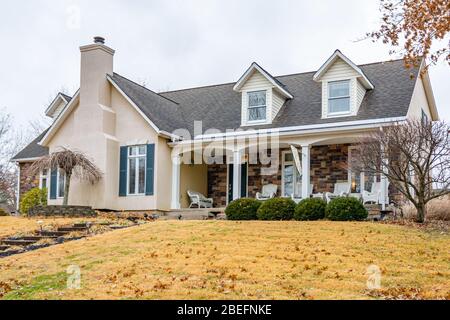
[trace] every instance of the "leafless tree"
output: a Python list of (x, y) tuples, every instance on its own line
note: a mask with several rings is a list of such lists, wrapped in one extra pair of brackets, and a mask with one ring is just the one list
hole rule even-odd
[(426, 215), (427, 203), (433, 199), (450, 193), (450, 128), (445, 122), (429, 122), (417, 120), (409, 120), (366, 135), (360, 142), (360, 156), (349, 164), (356, 169), (377, 175), (384, 174), (395, 188), (401, 194), (414, 205), (417, 211), (417, 222), (424, 222)]
[(55, 152), (46, 156), (42, 157), (31, 165), (27, 173), (30, 175), (34, 175), (38, 174), (43, 170), (51, 168), (59, 168), (65, 173), (66, 177), (65, 181), (63, 205), (68, 205), (68, 198), (70, 187), (70, 183), (72, 175), (76, 176), (81, 180), (87, 181), (93, 184), (101, 180), (102, 174), (98, 167), (92, 162), (82, 153), (78, 151), (73, 151), (66, 148), (62, 148), (62, 151)]

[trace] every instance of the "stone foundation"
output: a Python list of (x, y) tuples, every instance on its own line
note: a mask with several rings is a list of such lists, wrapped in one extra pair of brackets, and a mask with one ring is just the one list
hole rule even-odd
[(91, 208), (93, 207), (81, 206), (63, 206), (52, 205), (48, 206), (37, 206), (29, 210), (28, 216), (40, 216), (44, 217), (53, 216), (76, 217), (93, 217), (97, 216), (97, 212)]

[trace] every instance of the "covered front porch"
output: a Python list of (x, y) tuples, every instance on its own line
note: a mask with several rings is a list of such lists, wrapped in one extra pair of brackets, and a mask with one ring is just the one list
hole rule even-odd
[[(357, 136), (347, 136), (328, 139), (317, 139), (313, 142), (304, 144), (292, 139), (288, 141), (280, 141), (276, 148), (268, 149), (263, 156), (251, 145), (247, 145), (238, 149), (224, 149), (221, 157), (215, 157), (214, 161), (205, 161), (200, 164), (189, 164), (183, 163), (184, 153), (178, 154), (174, 157), (172, 183), (172, 209), (189, 208), (197, 207), (189, 196), (188, 191), (198, 192), (206, 198), (211, 198), (213, 208), (224, 208), (232, 200), (244, 197), (256, 198), (265, 185), (276, 185), (275, 197), (291, 197), (297, 199), (303, 199), (335, 192), (335, 183), (348, 183), (350, 187), (348, 194), (362, 199), (363, 191), (371, 192), (374, 183), (378, 183), (381, 189), (380, 196), (376, 202), (383, 207), (389, 203), (389, 196), (387, 179), (383, 176), (368, 175), (363, 172), (354, 172), (349, 165), (352, 158), (358, 156)], [(202, 149), (191, 151), (191, 158), (195, 157), (194, 153), (200, 154)], [(298, 152), (298, 162), (294, 153)]]

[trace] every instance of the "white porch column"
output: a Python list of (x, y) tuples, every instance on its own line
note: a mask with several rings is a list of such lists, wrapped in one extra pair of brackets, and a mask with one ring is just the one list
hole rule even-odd
[(232, 189), (233, 196), (233, 200), (239, 199), (241, 196), (241, 163), (242, 151), (238, 150), (234, 150), (236, 151), (233, 151), (233, 191)]
[(302, 147), (302, 197), (304, 199), (309, 198), (311, 190), (309, 190), (310, 188), (310, 152), (311, 146), (309, 145), (305, 145), (303, 146)]
[(171, 186), (172, 190), (171, 197), (171, 208), (174, 209), (180, 209), (180, 171), (181, 159), (181, 155), (174, 155), (176, 156), (172, 156), (172, 181)]
[[(381, 184), (380, 187), (380, 194), (381, 192), (380, 201), (382, 206), (382, 210), (386, 210), (386, 206), (388, 203), (388, 179), (385, 174), (389, 173), (388, 172), (388, 168), (384, 165), (382, 164), (382, 169), (382, 170), (384, 174), (381, 174), (380, 179)], [(387, 163), (388, 159), (386, 158), (382, 160), (382, 163), (383, 163)], [(381, 154), (384, 155), (384, 150), (382, 145), (382, 150)]]

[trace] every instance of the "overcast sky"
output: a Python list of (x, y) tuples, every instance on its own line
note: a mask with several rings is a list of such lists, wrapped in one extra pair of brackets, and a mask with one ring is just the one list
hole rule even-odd
[[(354, 42), (367, 32), (375, 29), (379, 22), (378, 0), (262, 1), (207, 0), (201, 1), (125, 1), (113, 0), (75, 1), (35, 0), (31, 1), (3, 1), (0, 13), (0, 108), (5, 108), (13, 115), (16, 126), (25, 126), (29, 121), (41, 116), (54, 95), (63, 87), (72, 95), (79, 87), (80, 45), (91, 44), (93, 35), (105, 36), (108, 45), (116, 50), (115, 71), (156, 91), (164, 91), (190, 87), (236, 81), (254, 60), (274, 75), (279, 75), (317, 70), (335, 49), (339, 49), (357, 64), (374, 62), (396, 58), (388, 56), (389, 48), (370, 41)], [(430, 70), (434, 92), (441, 118), (450, 121), (449, 67), (442, 62)]]

